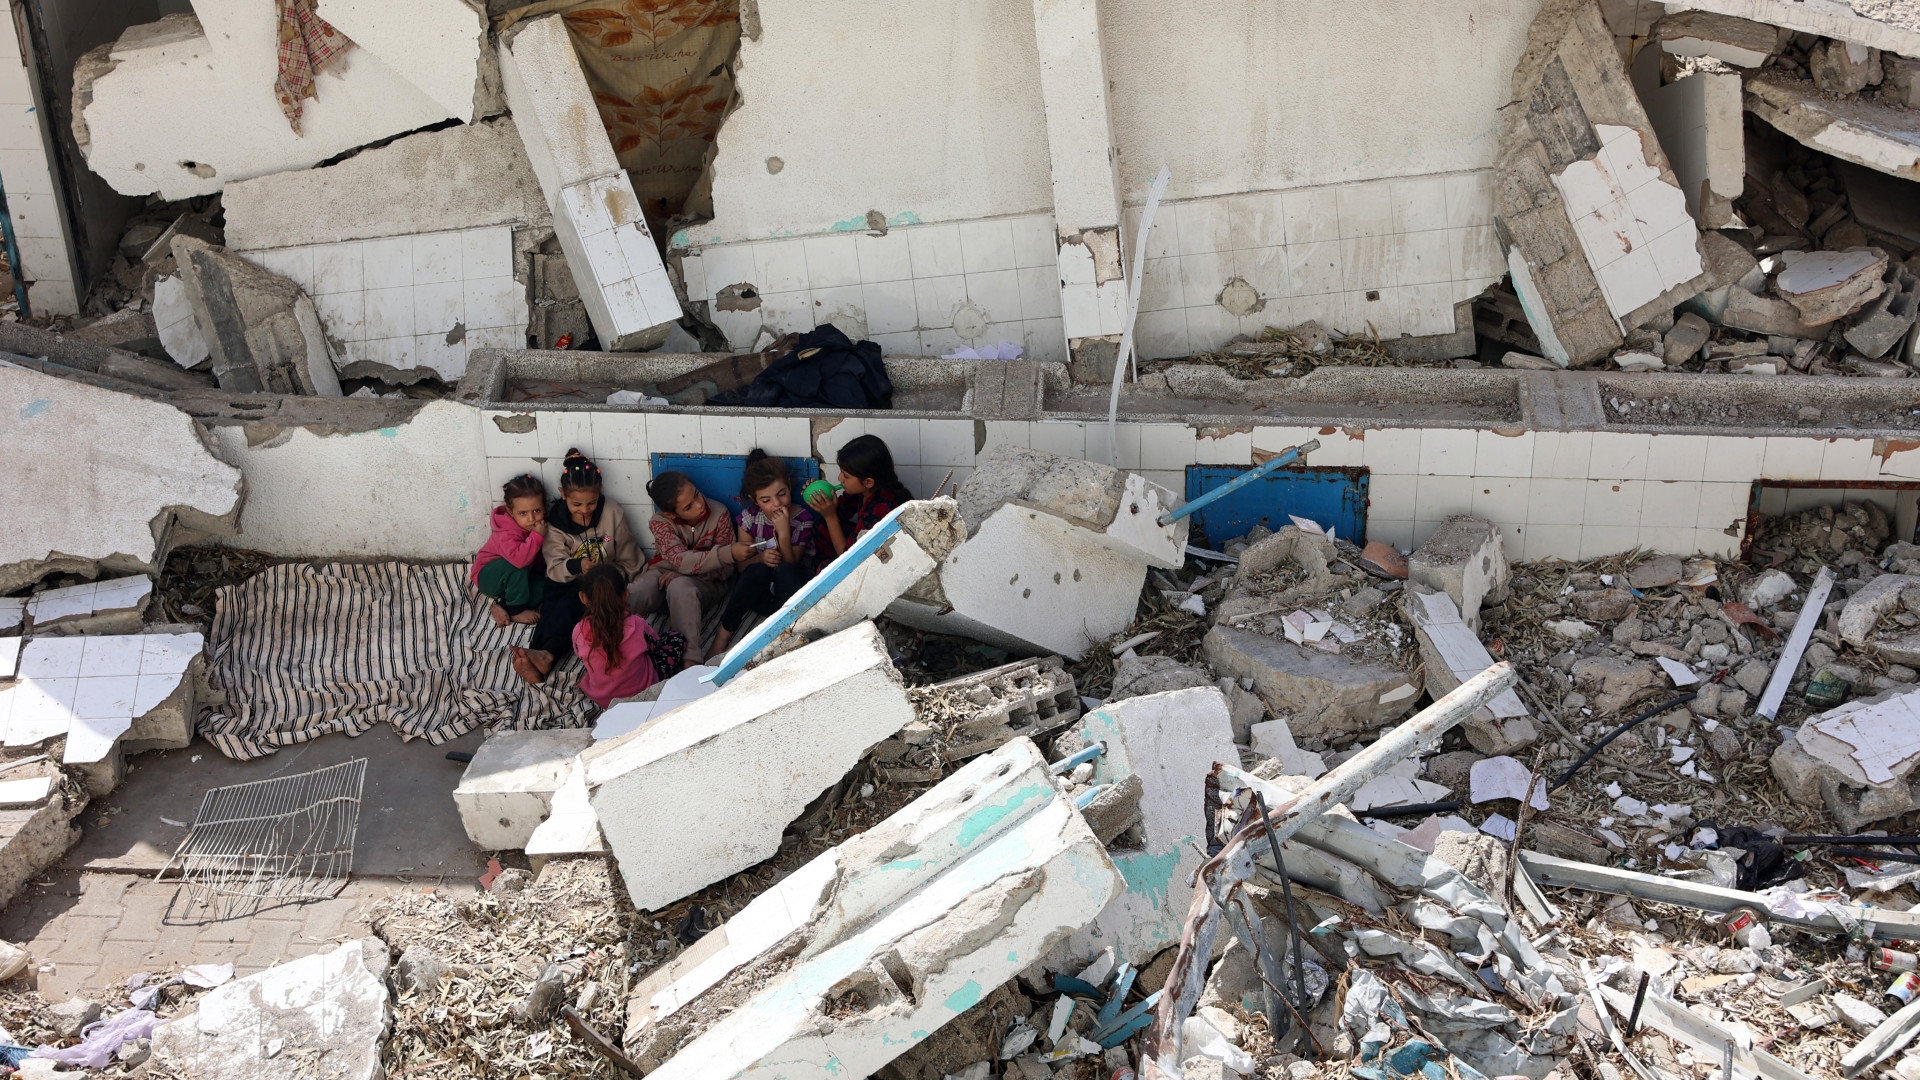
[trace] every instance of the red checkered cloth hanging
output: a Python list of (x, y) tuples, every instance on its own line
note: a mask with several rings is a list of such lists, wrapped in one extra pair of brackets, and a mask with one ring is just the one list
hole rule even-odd
[(352, 42), (316, 14), (316, 0), (276, 0), (278, 12), (278, 72), (276, 94), (294, 132), (300, 134), (304, 100), (315, 96), (314, 79), (351, 46)]

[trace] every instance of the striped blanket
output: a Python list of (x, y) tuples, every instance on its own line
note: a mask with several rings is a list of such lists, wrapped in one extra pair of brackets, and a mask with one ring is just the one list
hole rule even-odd
[(404, 739), (423, 737), (436, 746), (472, 730), (585, 727), (594, 707), (578, 689), (581, 665), (569, 659), (540, 687), (527, 686), (512, 670), (509, 646), (526, 644), (532, 629), (524, 625), (494, 626), (487, 602), (469, 587), (466, 564), (286, 564), (279, 564), (220, 592), (210, 647), (212, 688), (226, 699), (199, 723), (199, 733), (230, 758), (251, 759), (337, 731), (356, 735), (381, 722), (390, 723)]

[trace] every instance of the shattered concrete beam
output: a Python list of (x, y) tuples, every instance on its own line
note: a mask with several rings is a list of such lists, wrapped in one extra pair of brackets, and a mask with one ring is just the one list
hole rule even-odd
[(1683, 10), (1670, 13), (1654, 23), (1651, 34), (1665, 53), (1679, 57), (1707, 56), (1737, 67), (1756, 68), (1763, 64), (1779, 46), (1781, 34), (1777, 28), (1745, 19), (1710, 12)]
[(1121, 232), (1121, 193), (1110, 113), (1098, 0), (1034, 0), (1033, 8), (1050, 160), (1062, 314), (1074, 378), (1084, 383), (1109, 381), (1119, 339), (1124, 330), (1127, 288)]
[(1843, 0), (1667, 0), (1668, 11), (1688, 9), (1728, 15), (1793, 31), (1867, 46), (1912, 57), (1920, 57), (1920, 27), (1909, 18), (1899, 22), (1885, 21), (1859, 14)]
[[(644, 981), (628, 1008), (627, 1051), (653, 1080), (772, 1074), (868, 1076), (965, 1011), (1095, 916), (1125, 887), (1121, 874), (1071, 802), (1054, 786), (1044, 759), (1030, 739), (1019, 739), (964, 766), (887, 820), (814, 860), (753, 901), (715, 934), (721, 941), (666, 982)], [(702, 996), (747, 998), (718, 1019), (699, 1015)], [(770, 974), (759, 960), (792, 955), (791, 964)]]
[(608, 352), (646, 349), (664, 342), (669, 324), (682, 317), (681, 307), (628, 175), (615, 156), (562, 15), (550, 14), (519, 23), (508, 31), (499, 47), (504, 91), (530, 161), (552, 211), (555, 229), (596, 334)]
[(1920, 115), (1911, 110), (1864, 101), (1837, 98), (1821, 93), (1810, 84), (1768, 72), (1751, 76), (1745, 83), (1747, 110), (1805, 146), (1904, 180), (1920, 180)]

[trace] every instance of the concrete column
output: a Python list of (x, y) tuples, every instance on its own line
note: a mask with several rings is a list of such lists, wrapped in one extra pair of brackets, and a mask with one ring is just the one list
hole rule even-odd
[(1064, 328), (1076, 381), (1109, 381), (1119, 340), (1124, 328), (1126, 285), (1120, 232), (1121, 192), (1117, 175), (1097, 0), (1033, 0), (1050, 157)]

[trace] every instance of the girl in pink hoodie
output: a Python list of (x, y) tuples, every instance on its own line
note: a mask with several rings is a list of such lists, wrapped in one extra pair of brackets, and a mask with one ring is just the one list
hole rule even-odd
[(615, 700), (635, 696), (660, 679), (651, 656), (654, 632), (646, 620), (628, 610), (628, 581), (617, 565), (609, 563), (596, 566), (582, 578), (581, 592), (586, 616), (572, 630), (573, 647), (585, 667), (579, 689), (603, 710)]
[(504, 505), (494, 507), (491, 517), (492, 534), (473, 559), (471, 579), (480, 592), (494, 600), (490, 614), (497, 625), (538, 623), (546, 584), (545, 565), (540, 555), (549, 529), (545, 516), (546, 497), (542, 481), (528, 473), (510, 479), (503, 487)]

